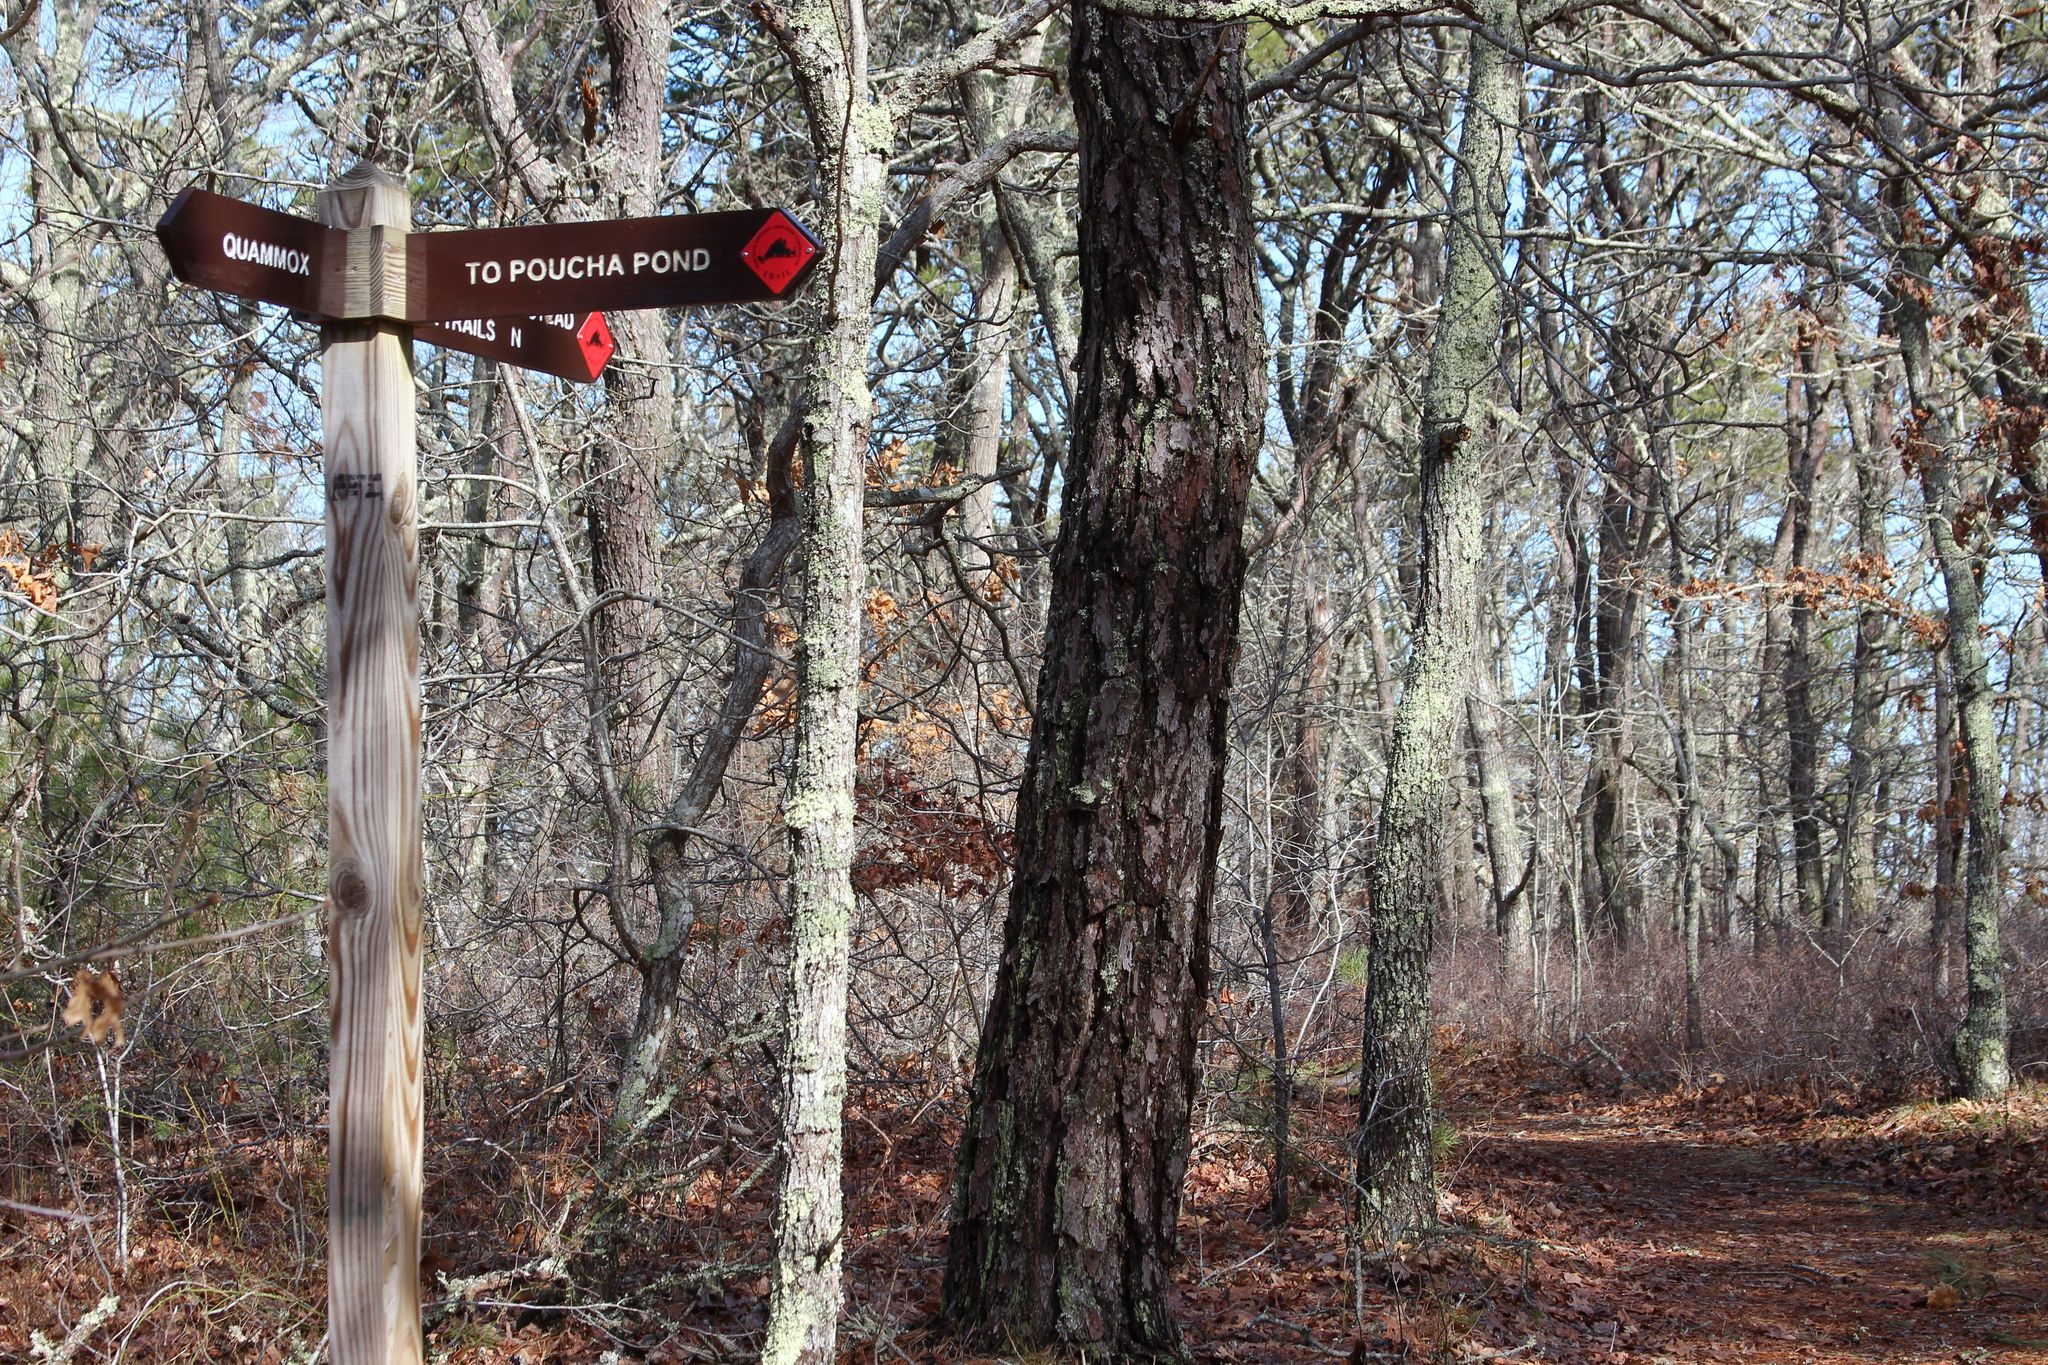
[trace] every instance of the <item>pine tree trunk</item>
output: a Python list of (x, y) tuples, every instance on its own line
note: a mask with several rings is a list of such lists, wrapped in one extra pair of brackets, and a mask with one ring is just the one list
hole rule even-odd
[(1263, 367), (1245, 164), (1242, 29), (1126, 19), (1082, 2), (1074, 7), (1071, 72), (1080, 136), (1083, 328), (1073, 440), (1067, 468), (1038, 706), (1017, 817), (1017, 873), (961, 1147), (945, 1284), (945, 1317), (968, 1338), (1005, 1349), (1078, 1348), (1124, 1361), (1182, 1358), (1167, 1298), (1195, 1078), (1195, 1047), (1208, 994), (1209, 930), (1244, 555), (1241, 534), (1249, 477), (1261, 437)]
[[(1495, 375), (1504, 303), (1500, 281), (1513, 134), (1520, 106), (1520, 62), (1475, 32), (1452, 197), (1445, 295), (1432, 351), (1424, 403), (1421, 462), (1421, 578), (1412, 652), (1396, 717), (1372, 877), (1373, 914), (1362, 1072), (1356, 1221), (1362, 1245), (1385, 1246), (1434, 1222), (1436, 1213), (1429, 1048), (1429, 965), (1436, 878), (1441, 867), (1438, 827), (1463, 715), (1473, 644), (1475, 564), (1481, 545), (1480, 471), (1486, 455), (1487, 394)], [(1485, 9), (1488, 26), (1511, 34), (1519, 25), (1513, 5), (1494, 3)]]

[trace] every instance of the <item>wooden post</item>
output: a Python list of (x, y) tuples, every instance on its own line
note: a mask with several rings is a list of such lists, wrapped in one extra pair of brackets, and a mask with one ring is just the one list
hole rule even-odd
[[(322, 329), (322, 417), (326, 484), (331, 1022), (329, 1212), (329, 1352), (333, 1365), (417, 1365), (423, 1352), (418, 1293), (422, 1135), (420, 720), (415, 406), (409, 328), (394, 321), (325, 322)], [(318, 194), (319, 221), (350, 232), (346, 284), (347, 314), (403, 316), (409, 197), (401, 181), (364, 163)]]

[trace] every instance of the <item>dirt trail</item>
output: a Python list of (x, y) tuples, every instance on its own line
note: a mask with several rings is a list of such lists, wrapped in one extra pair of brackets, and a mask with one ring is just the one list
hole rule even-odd
[(1576, 1343), (1537, 1341), (1522, 1358), (1698, 1362), (2048, 1362), (2048, 1232), (2036, 1214), (1964, 1213), (1939, 1199), (1801, 1169), (1784, 1144), (1688, 1121), (1595, 1114), (1550, 1114), (1493, 1117), (1466, 1125), (1465, 1170), (1451, 1181), (1527, 1213), (1530, 1231), (1564, 1254), (1548, 1256), (1562, 1317), (1579, 1319)]

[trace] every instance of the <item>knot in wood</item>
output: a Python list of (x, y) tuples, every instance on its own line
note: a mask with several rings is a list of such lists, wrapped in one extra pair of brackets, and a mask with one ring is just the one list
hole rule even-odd
[(345, 864), (335, 869), (331, 877), (330, 896), (335, 916), (338, 921), (353, 921), (368, 912), (370, 898), (369, 883), (354, 864)]

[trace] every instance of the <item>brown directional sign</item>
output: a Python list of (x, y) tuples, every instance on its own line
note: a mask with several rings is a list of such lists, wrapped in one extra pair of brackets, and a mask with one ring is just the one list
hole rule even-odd
[[(596, 378), (614, 349), (609, 326), (597, 310), (766, 302), (789, 296), (799, 287), (820, 253), (817, 241), (784, 209), (767, 209), (541, 226), (417, 233), (407, 235), (405, 320), (414, 323), (415, 339), (586, 382)], [(155, 227), (176, 276), (187, 283), (282, 305), (316, 317), (361, 316), (348, 301), (349, 232), (192, 187), (179, 195)], [(392, 302), (367, 305), (377, 317)]]
[(282, 305), (308, 313), (319, 313), (323, 283), (346, 267), (345, 233), (308, 220), (195, 188), (180, 193), (155, 227), (175, 275), (187, 283)]
[(453, 349), (580, 382), (595, 381), (616, 346), (602, 313), (570, 313), (513, 318), (479, 319), (417, 324), (413, 329), (414, 340)]
[(416, 233), (408, 237), (408, 316), (416, 321), (772, 301), (790, 295), (813, 266), (819, 245), (786, 211), (769, 209), (524, 227)]

